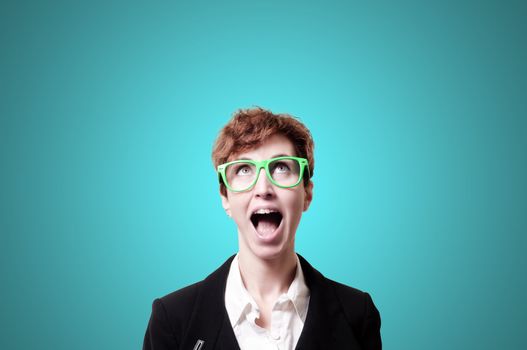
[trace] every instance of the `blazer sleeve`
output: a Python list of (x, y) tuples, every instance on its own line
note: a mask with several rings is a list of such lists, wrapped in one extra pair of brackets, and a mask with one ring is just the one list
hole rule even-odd
[(380, 332), (381, 322), (380, 316), (379, 312), (375, 306), (370, 295), (368, 293), (364, 293), (365, 295), (365, 309), (361, 335), (361, 345), (364, 350), (382, 350), (382, 344)]
[(143, 350), (176, 350), (180, 348), (177, 340), (168, 320), (166, 309), (161, 299), (155, 299), (152, 306), (152, 312), (145, 335), (143, 346)]

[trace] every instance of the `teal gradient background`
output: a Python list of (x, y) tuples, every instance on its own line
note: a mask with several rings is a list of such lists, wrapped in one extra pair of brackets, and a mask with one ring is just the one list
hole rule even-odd
[(236, 230), (221, 208), (210, 152), (217, 133), (237, 108), (256, 105), (297, 116), (312, 130), (316, 144), (315, 192), (313, 204), (302, 220), (297, 235), (297, 250), (326, 276), (371, 293), (382, 315), (382, 333), (385, 349), (521, 349), (527, 324), (527, 202), (527, 4), (522, 1), (328, 1), (205, 2), (139, 1), (2, 1), (0, 13), (0, 178), (0, 252), (1, 270), (0, 349), (139, 349), (154, 299), (205, 277), (237, 249)]

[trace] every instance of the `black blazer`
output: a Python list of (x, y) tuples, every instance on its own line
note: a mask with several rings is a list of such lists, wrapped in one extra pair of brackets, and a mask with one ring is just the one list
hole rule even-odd
[[(226, 282), (233, 256), (204, 280), (169, 294), (153, 301), (152, 312), (144, 339), (143, 350), (160, 350), (179, 349), (184, 350), (239, 349), (224, 303), (224, 295)], [(378, 350), (382, 349), (380, 331), (380, 316), (369, 294), (333, 281), (326, 278), (299, 255), (300, 261), (306, 284), (310, 290), (310, 298), (307, 316), (296, 349), (329, 349)]]

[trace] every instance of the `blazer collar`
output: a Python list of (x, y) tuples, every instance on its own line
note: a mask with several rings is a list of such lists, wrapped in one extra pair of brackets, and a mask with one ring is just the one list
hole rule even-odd
[[(187, 334), (182, 344), (181, 349), (192, 349), (198, 340), (205, 341), (203, 349), (239, 349), (238, 345), (225, 308), (224, 297), (226, 283), (231, 263), (235, 255), (228, 259), (215, 271), (206, 278), (202, 283), (191, 318)], [(309, 264), (303, 257), (297, 254), (303, 271), (306, 284), (310, 291), (310, 299), (307, 317), (300, 337), (296, 349), (329, 349), (338, 343), (337, 339), (349, 339), (353, 342), (354, 337), (346, 322), (336, 295), (333, 289), (326, 278)]]

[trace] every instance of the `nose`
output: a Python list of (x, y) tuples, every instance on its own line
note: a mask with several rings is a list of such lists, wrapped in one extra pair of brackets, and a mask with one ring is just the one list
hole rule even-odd
[(269, 180), (267, 177), (265, 169), (260, 169), (260, 170), (258, 178), (256, 184), (255, 184), (253, 189), (254, 193), (257, 197), (268, 198), (272, 197), (274, 194), (274, 190), (273, 185)]

